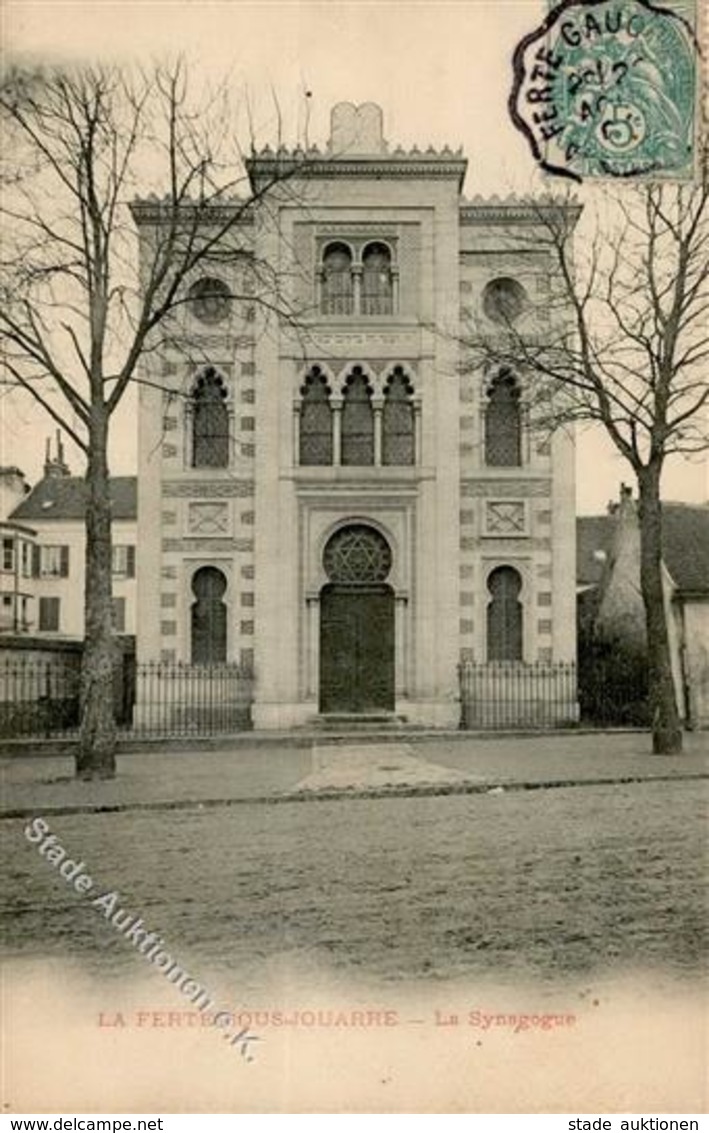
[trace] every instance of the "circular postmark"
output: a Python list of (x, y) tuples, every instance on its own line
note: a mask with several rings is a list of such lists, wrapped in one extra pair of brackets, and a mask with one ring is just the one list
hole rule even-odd
[(660, 176), (681, 179), (692, 177), (698, 73), (693, 0), (673, 0), (672, 6), (657, 5), (648, 0), (563, 0), (551, 10), (541, 26), (521, 41), (514, 54), (514, 83), (508, 106), (513, 122), (526, 135), (536, 160), (544, 170), (579, 181), (585, 178), (644, 178)]

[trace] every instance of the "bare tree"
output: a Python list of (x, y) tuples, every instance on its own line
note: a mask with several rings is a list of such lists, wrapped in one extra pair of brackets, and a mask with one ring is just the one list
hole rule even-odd
[(536, 203), (538, 248), (548, 251), (548, 291), (543, 303), (525, 313), (513, 309), (495, 334), (473, 325), (466, 342), (474, 366), (510, 366), (522, 371), (526, 381), (531, 425), (549, 430), (576, 421), (599, 422), (632, 469), (638, 486), (641, 553), (640, 573), (646, 625), (653, 751), (670, 754), (682, 751), (682, 736), (672, 677), (662, 578), (662, 473), (668, 456), (697, 454), (709, 446), (707, 415), (709, 402), (709, 161), (705, 143), (695, 183), (625, 184), (597, 191), (594, 213), (584, 219), (590, 234), (572, 244), (572, 235), (582, 209), (569, 197)]
[[(86, 546), (85, 639), (82, 673), (82, 712), (77, 774), (84, 778), (115, 775), (116, 732), (113, 711), (113, 648), (111, 581), (111, 514), (108, 444), (112, 418), (130, 384), (140, 380), (143, 355), (175, 339), (177, 322), (196, 268), (217, 257), (244, 264), (243, 289), (230, 295), (292, 322), (295, 317), (277, 269), (254, 253), (253, 225), (261, 223), (274, 193), (282, 198), (300, 162), (291, 160), (270, 175), (249, 180), (243, 155), (234, 139), (234, 106), (228, 102), (226, 85), (193, 98), (183, 63), (144, 72), (103, 66), (72, 70), (7, 70), (0, 81), (0, 117), (4, 137), (0, 208), (4, 230), (4, 249), (0, 258), (0, 354), (4, 381), (20, 387), (55, 420), (86, 456)], [(141, 210), (142, 247), (138, 269), (138, 241), (131, 211)]]

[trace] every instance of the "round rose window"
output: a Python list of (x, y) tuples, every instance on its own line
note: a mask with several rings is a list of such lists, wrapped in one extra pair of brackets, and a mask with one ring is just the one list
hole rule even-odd
[(392, 562), (391, 550), (386, 540), (378, 531), (364, 524), (353, 524), (336, 531), (329, 540), (324, 550), (323, 565), (330, 580), (335, 583), (370, 583), (383, 582), (390, 573)]
[(483, 309), (486, 316), (491, 320), (500, 324), (512, 323), (517, 320), (524, 310), (527, 304), (527, 295), (523, 286), (515, 279), (504, 277), (490, 281), (486, 286), (483, 293)]
[(229, 314), (231, 301), (229, 288), (223, 281), (215, 278), (203, 278), (194, 283), (190, 288), (188, 293), (190, 308), (194, 316), (202, 322), (209, 324), (215, 324), (224, 320)]

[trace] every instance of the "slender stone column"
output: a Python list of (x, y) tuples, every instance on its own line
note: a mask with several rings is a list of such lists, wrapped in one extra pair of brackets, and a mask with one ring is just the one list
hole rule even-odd
[(419, 465), (422, 463), (422, 426), (421, 397), (418, 395), (413, 398), (414, 426), (414, 464)]
[(406, 695), (408, 691), (408, 668), (409, 664), (408, 651), (408, 634), (407, 630), (408, 610), (408, 597), (404, 595), (396, 595), (395, 602), (395, 688), (397, 698)]
[(307, 651), (306, 664), (306, 694), (309, 699), (316, 696), (318, 689), (319, 648), (319, 595), (311, 593), (306, 596), (307, 623), (306, 630), (306, 647)]
[(353, 292), (353, 313), (357, 315), (361, 314), (362, 270), (362, 266), (354, 265), (352, 268)]
[(300, 398), (295, 398), (293, 404), (293, 458), (292, 462), (294, 466), (300, 465), (300, 425), (301, 405), (302, 403)]
[(343, 397), (332, 397), (330, 402), (332, 410), (333, 424), (333, 465), (338, 466), (341, 464), (341, 424), (343, 401)]
[(382, 462), (382, 422), (384, 401), (382, 397), (372, 397), (372, 404), (374, 419), (374, 466), (381, 466)]

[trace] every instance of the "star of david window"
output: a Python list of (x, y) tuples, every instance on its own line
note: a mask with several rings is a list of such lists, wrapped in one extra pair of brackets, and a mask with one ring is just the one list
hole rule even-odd
[(335, 583), (373, 583), (385, 581), (391, 571), (392, 559), (391, 550), (386, 540), (378, 531), (364, 524), (353, 524), (337, 531), (329, 540), (324, 550), (323, 565), (330, 580)]

